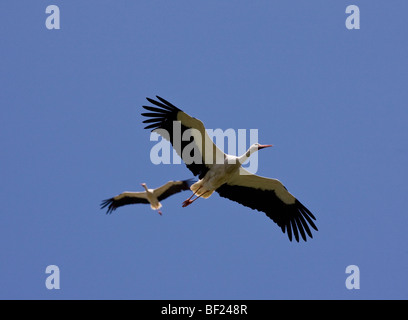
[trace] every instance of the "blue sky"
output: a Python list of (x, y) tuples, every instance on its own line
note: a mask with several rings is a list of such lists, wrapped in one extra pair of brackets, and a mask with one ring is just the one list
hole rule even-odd
[[(282, 1), (20, 1), (0, 2), (0, 84), (1, 208), (0, 223), (0, 299), (408, 299), (407, 209), (405, 204), (408, 155), (407, 139), (408, 57), (406, 1)], [(258, 174), (279, 179), (316, 217), (319, 230), (307, 243), (291, 243), (275, 224), (263, 214), (218, 196), (181, 208), (181, 203), (190, 194), (186, 192), (163, 201), (163, 217), (144, 205), (123, 207), (109, 216), (99, 209), (100, 201), (126, 190), (141, 190), (141, 181), (154, 188), (169, 180), (191, 178), (193, 174), (183, 165), (154, 165), (150, 160), (151, 141), (140, 114), (146, 98), (159, 95), (204, 122), (207, 128), (258, 129), (260, 143), (275, 145), (260, 152)], [(45, 9), (49, 4), (59, 5), (61, 18), (60, 30), (47, 30)], [(361, 30), (347, 30), (345, 8), (351, 4), (360, 6)], [(48, 290), (45, 286), (47, 265), (57, 265), (60, 270), (60, 290)], [(360, 290), (348, 290), (345, 285), (347, 265), (357, 265), (360, 270)]]

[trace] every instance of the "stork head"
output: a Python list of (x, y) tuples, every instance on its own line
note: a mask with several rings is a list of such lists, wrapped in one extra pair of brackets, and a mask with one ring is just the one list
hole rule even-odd
[(272, 147), (274, 145), (269, 144), (271, 145), (264, 145), (257, 143), (254, 144), (257, 149), (256, 149), (257, 151), (268, 147)]
[(268, 147), (272, 147), (272, 145), (264, 145), (257, 143), (256, 143), (252, 145), (251, 146), (248, 151), (247, 154), (248, 157), (253, 153), (260, 150)]
[(145, 188), (146, 190), (147, 188), (146, 183), (141, 183), (141, 186)]
[(249, 149), (248, 149), (246, 153), (244, 153), (240, 158), (239, 156), (239, 161), (241, 164), (245, 162), (251, 155), (252, 154), (257, 151), (268, 147), (272, 147), (274, 145), (263, 145), (258, 143), (254, 143), (256, 144), (251, 145)]

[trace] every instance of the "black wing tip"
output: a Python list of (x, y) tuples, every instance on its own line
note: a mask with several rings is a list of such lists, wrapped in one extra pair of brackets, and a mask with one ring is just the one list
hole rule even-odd
[(316, 220), (315, 216), (298, 200), (296, 198), (295, 202), (296, 206), (306, 213), (314, 220)]
[(160, 100), (163, 103), (169, 107), (173, 108), (179, 111), (180, 109), (175, 106), (171, 103), (165, 99), (157, 95), (156, 94), (156, 98)]
[(143, 123), (152, 123), (144, 127), (144, 129), (151, 129), (152, 133), (156, 129), (162, 128), (167, 122), (172, 120), (176, 120), (177, 116), (177, 112), (182, 111), (176, 107), (172, 104), (166, 100), (158, 96), (156, 96), (159, 101), (146, 97), (147, 101), (148, 101), (156, 107), (148, 106), (142, 106), (144, 109), (150, 111), (147, 113), (141, 113), (141, 115), (148, 118), (147, 120), (143, 121)]
[(100, 205), (100, 209), (103, 209), (108, 206), (108, 208), (106, 214), (111, 214), (116, 208), (113, 206), (114, 198), (110, 198), (102, 201)]
[(298, 242), (302, 239), (307, 243), (308, 236), (313, 240), (313, 235), (309, 227), (310, 225), (314, 230), (318, 231), (318, 229), (312, 220), (316, 220), (315, 216), (301, 203), (297, 199), (294, 206), (296, 213), (281, 226), (282, 232), (284, 233), (286, 232), (290, 241), (292, 242), (293, 238)]
[(167, 111), (173, 112), (177, 112), (181, 110), (175, 106), (171, 103), (163, 98), (157, 95), (156, 96), (156, 97), (159, 101), (153, 99), (148, 97), (146, 97), (146, 100), (151, 103)]
[(157, 103), (157, 101), (151, 98), (147, 97), (146, 96), (146, 100), (151, 103), (153, 104)]

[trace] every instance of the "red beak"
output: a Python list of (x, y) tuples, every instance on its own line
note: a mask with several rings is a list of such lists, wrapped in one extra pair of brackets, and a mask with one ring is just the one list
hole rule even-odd
[(258, 150), (269, 147), (272, 147), (274, 145), (259, 145), (258, 148)]

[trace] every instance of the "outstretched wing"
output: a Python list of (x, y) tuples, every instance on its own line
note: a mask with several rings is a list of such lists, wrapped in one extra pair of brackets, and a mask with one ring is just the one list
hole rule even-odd
[(221, 196), (237, 202), (243, 205), (263, 212), (276, 223), (280, 226), (283, 233), (287, 232), (290, 241), (292, 241), (292, 233), (295, 237), (296, 241), (299, 241), (299, 233), (304, 241), (307, 241), (307, 235), (311, 238), (313, 238), (310, 228), (311, 227), (317, 231), (318, 229), (312, 220), (316, 220), (313, 214), (291, 194), (287, 190), (279, 180), (267, 178), (252, 174), (241, 167), (241, 173), (234, 176), (229, 182), (224, 184), (216, 190)]
[(101, 209), (102, 209), (108, 206), (107, 212), (105, 213), (109, 214), (111, 213), (119, 207), (130, 204), (144, 203), (147, 204), (150, 202), (147, 200), (146, 193), (144, 192), (123, 192), (121, 194), (111, 198), (102, 201), (101, 205)]
[(154, 190), (154, 195), (159, 199), (157, 200), (161, 201), (167, 198), (172, 195), (186, 190), (190, 190), (190, 187), (194, 182), (193, 178), (188, 180), (174, 181), (170, 181), (164, 185)]
[(141, 115), (149, 118), (142, 123), (151, 123), (144, 128), (151, 129), (159, 134), (171, 143), (173, 147), (185, 163), (188, 169), (196, 176), (198, 175), (200, 179), (203, 178), (212, 165), (216, 163), (223, 163), (225, 154), (215, 145), (207, 133), (203, 124), (200, 120), (190, 116), (161, 97), (157, 96), (158, 101), (149, 98), (145, 98), (155, 106), (143, 106), (143, 108), (149, 111), (148, 113), (143, 113)]

